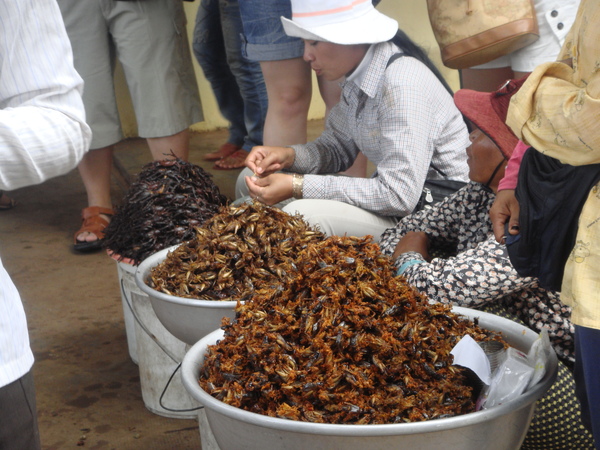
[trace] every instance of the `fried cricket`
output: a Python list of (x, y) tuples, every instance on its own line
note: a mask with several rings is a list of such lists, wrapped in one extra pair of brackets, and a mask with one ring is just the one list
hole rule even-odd
[(224, 338), (209, 349), (199, 377), (200, 386), (212, 396), (228, 404), (259, 414), (302, 421), (339, 424), (382, 424), (420, 421), (454, 416), (474, 411), (472, 391), (461, 368), (452, 365), (451, 349), (466, 333), (478, 341), (501, 340), (499, 336), (480, 328), (469, 319), (454, 314), (449, 307), (441, 304), (432, 305), (402, 278), (396, 276), (392, 261), (380, 253), (379, 247), (367, 238), (333, 237), (309, 245), (292, 261), (285, 261), (282, 270), (295, 270), (295, 276), (276, 286), (264, 286), (256, 290), (251, 299), (237, 306), (235, 320), (223, 319)]

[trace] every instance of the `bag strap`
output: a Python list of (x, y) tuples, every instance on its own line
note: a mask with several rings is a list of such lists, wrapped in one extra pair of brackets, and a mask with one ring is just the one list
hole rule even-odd
[[(386, 65), (386, 69), (395, 61), (401, 57), (405, 56), (406, 55), (402, 52), (392, 54), (388, 61)], [(430, 167), (440, 174), (443, 178), (446, 178), (446, 174), (441, 170), (437, 168), (434, 164), (430, 164)]]
[(447, 174), (446, 176), (445, 172), (438, 168), (432, 163), (431, 162), (430, 167), (440, 174), (443, 178), (447, 178)]
[(399, 52), (392, 55), (391, 56), (388, 60), (387, 64), (386, 65), (386, 69), (396, 60), (399, 58), (404, 56), (404, 54), (403, 52)]

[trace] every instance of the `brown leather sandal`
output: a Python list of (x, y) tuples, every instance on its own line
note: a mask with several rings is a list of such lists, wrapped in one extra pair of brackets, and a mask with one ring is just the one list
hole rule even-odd
[(245, 167), (245, 161), (249, 153), (245, 150), (241, 149), (232, 154), (225, 158), (219, 160), (214, 164), (213, 168), (219, 170), (228, 170), (237, 169)]
[(14, 208), (16, 206), (17, 202), (13, 199), (7, 196), (4, 192), (4, 191), (0, 190), (0, 211), (7, 210)]
[[(104, 237), (104, 229), (108, 226), (109, 221), (102, 217), (100, 214), (111, 216), (115, 213), (112, 209), (95, 206), (82, 209), (82, 226), (74, 235), (74, 250), (82, 252), (86, 252), (96, 250), (102, 248), (102, 241)], [(77, 240), (77, 236), (84, 232), (89, 232), (95, 235), (97, 239), (93, 241), (81, 241)]]
[(206, 161), (215, 161), (223, 159), (233, 154), (237, 151), (241, 149), (241, 147), (236, 145), (232, 143), (227, 142), (220, 147), (217, 151), (210, 153), (204, 155), (203, 159)]

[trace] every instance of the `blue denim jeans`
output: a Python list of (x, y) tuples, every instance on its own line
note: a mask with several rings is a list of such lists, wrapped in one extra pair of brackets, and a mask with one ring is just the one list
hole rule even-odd
[(243, 54), (254, 61), (275, 61), (302, 57), (304, 52), (304, 42), (300, 38), (288, 36), (285, 32), (281, 20), (281, 16), (291, 19), (292, 11), (290, 0), (241, 0), (240, 8), (244, 33)]
[(600, 449), (600, 330), (579, 326), (575, 326), (575, 366), (574, 373), (577, 397), (579, 398), (581, 405), (582, 420), (584, 424), (592, 433), (596, 442), (596, 449)]
[(266, 89), (259, 62), (247, 60), (242, 54), (242, 25), (238, 0), (202, 0), (197, 13), (193, 38), (193, 50), (196, 58), (210, 84), (216, 98), (220, 111), (224, 118), (230, 122), (228, 141), (249, 151), (254, 145), (262, 145), (264, 122), (268, 104)]

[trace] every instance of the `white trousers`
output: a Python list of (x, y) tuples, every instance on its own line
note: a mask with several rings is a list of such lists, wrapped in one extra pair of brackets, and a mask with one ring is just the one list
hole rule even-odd
[[(328, 236), (361, 236), (372, 235), (374, 241), (378, 242), (381, 235), (386, 229), (395, 226), (397, 222), (396, 218), (381, 216), (352, 205), (342, 202), (323, 199), (302, 199), (281, 203), (282, 210), (292, 215), (299, 214), (311, 225), (318, 228)], [(245, 182), (245, 176), (251, 176), (252, 172), (246, 168), (239, 175), (236, 184), (236, 200), (246, 196), (249, 192)]]

